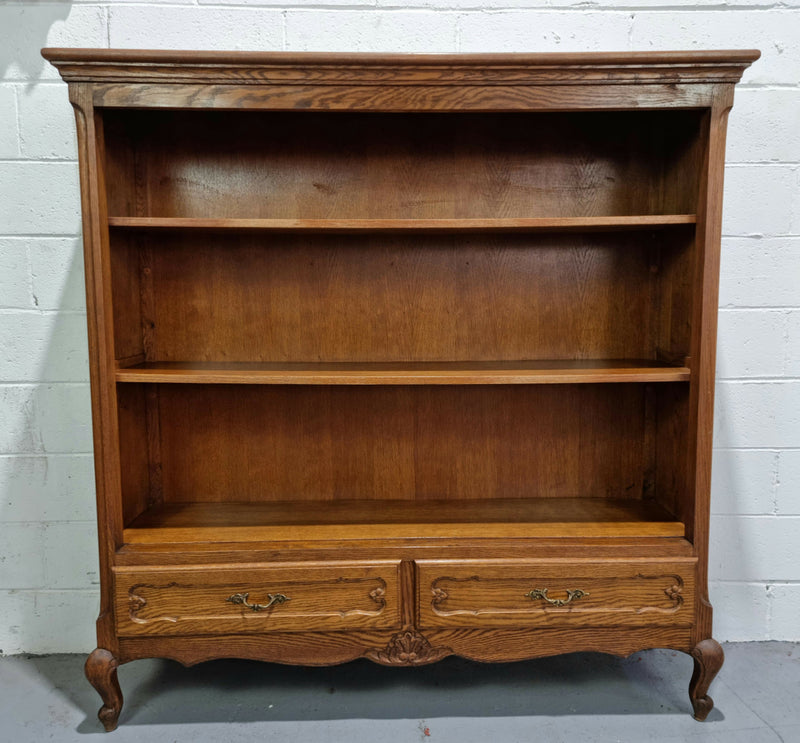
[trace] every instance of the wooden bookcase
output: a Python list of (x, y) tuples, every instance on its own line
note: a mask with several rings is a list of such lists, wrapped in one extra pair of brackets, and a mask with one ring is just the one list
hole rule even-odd
[(706, 576), (719, 248), (725, 128), (736, 82), (758, 52), (728, 52), (432, 56), (179, 52), (50, 49), (43, 52), (67, 80), (78, 123), (100, 538), (101, 598), (97, 648), (87, 662), (87, 675), (104, 699), (99, 718), (113, 730), (123, 705), (115, 668), (139, 657), (170, 657), (187, 664), (225, 656), (318, 666), (364, 657), (389, 666), (425, 664), (453, 654), (484, 661), (506, 661), (588, 649), (621, 655), (655, 646), (690, 652), (696, 661), (689, 694), (698, 720), (712, 709), (707, 690), (724, 657), (712, 635)]

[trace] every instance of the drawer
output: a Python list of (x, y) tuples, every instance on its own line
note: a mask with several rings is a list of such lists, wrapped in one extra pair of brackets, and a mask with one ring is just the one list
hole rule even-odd
[(617, 561), (606, 558), (595, 560), (480, 561), (418, 561), (419, 623), (422, 628), (484, 626), (639, 626), (654, 625), (689, 626), (693, 624), (695, 558), (661, 561)]
[(115, 604), (117, 633), (121, 636), (231, 634), (363, 628), (386, 629), (400, 627), (398, 561), (377, 561), (367, 564), (344, 563), (264, 565), (161, 567), (147, 568), (115, 567)]

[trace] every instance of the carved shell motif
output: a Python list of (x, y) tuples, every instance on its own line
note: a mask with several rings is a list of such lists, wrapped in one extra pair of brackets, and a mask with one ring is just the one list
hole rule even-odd
[(365, 657), (382, 664), (402, 666), (423, 664), (435, 662), (453, 653), (450, 648), (442, 647), (434, 648), (426, 638), (415, 630), (409, 629), (394, 635), (389, 642), (385, 649), (371, 649), (365, 653)]

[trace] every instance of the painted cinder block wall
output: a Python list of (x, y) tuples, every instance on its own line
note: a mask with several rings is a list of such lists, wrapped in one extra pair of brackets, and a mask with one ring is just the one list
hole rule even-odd
[(275, 50), (454, 52), (646, 50), (709, 48), (761, 48), (763, 56), (744, 76), (731, 117), (725, 187), (710, 575), (716, 637), (721, 640), (800, 639), (800, 233), (800, 0), (394, 0), (322, 0), (289, 4), (274, 0), (144, 0), (137, 2), (77, 0), (73, 2), (0, 2), (0, 653), (86, 652), (93, 648), (98, 601), (91, 428), (74, 122), (65, 87), (38, 53), (42, 46)]

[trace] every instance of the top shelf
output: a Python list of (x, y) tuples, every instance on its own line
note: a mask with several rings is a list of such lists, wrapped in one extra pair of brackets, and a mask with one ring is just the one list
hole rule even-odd
[(385, 233), (414, 231), (448, 233), (551, 231), (583, 231), (659, 229), (677, 225), (696, 224), (696, 214), (668, 214), (664, 215), (646, 215), (522, 218), (376, 219), (254, 219), (232, 218), (133, 217), (111, 216), (108, 220), (109, 227), (145, 230), (181, 229), (240, 231), (353, 233), (358, 232)]

